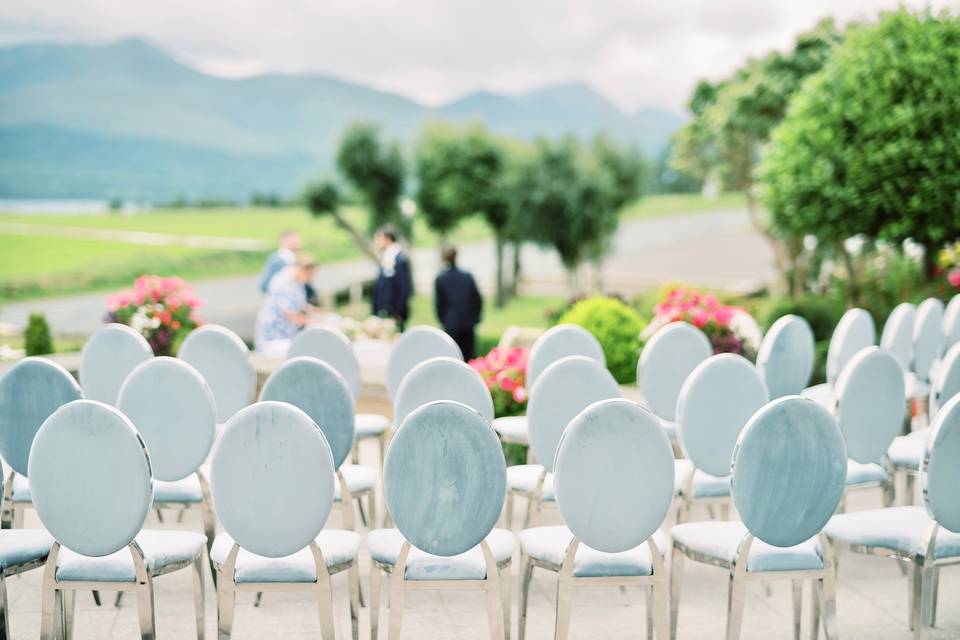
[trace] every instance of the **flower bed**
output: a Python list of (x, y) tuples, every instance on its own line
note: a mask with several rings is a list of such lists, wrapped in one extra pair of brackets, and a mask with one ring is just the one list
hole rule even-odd
[(136, 279), (132, 288), (124, 290), (107, 298), (108, 311), (104, 318), (104, 322), (114, 322), (128, 325), (145, 337), (156, 355), (172, 355), (187, 334), (202, 323), (196, 310), (201, 304), (194, 294), (191, 286), (179, 278), (145, 275)]
[(505, 348), (495, 347), (487, 355), (470, 360), (469, 365), (479, 372), (491, 393), (493, 400), (496, 417), (521, 415), (525, 412), (527, 400), (527, 390), (525, 386), (525, 375), (528, 353), (527, 348)]

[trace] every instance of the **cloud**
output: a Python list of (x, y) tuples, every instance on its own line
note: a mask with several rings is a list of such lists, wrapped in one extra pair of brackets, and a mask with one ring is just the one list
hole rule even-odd
[[(228, 0), (168, 0), (164, 2), (132, 3), (122, 0), (4, 0), (0, 5), (0, 43), (11, 44), (36, 41), (93, 42), (143, 35), (200, 68), (216, 74), (234, 76), (268, 72), (306, 72), (334, 75), (436, 104), (478, 89), (515, 92), (555, 82), (586, 81), (628, 109), (650, 104), (681, 111), (693, 85), (702, 77), (717, 78), (729, 73), (747, 57), (760, 55), (772, 48), (787, 48), (797, 33), (810, 28), (820, 18), (831, 13), (841, 21), (874, 16), (878, 10), (896, 8), (900, 0), (726, 0), (674, 0), (666, 4), (626, 0), (486, 0)], [(933, 7), (946, 6), (949, 2), (935, 1)]]

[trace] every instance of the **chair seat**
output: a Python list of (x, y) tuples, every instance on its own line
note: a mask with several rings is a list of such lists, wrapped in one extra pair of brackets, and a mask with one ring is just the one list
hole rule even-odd
[(908, 400), (921, 399), (929, 396), (931, 389), (931, 385), (917, 378), (915, 373), (911, 372), (905, 376), (905, 385), (906, 397)]
[[(507, 467), (507, 480), (508, 488), (513, 491), (529, 494), (533, 494), (540, 476), (543, 470), (541, 465), (533, 464), (531, 465), (515, 465)], [(553, 481), (553, 475), (548, 473), (544, 479), (542, 490), (542, 501), (546, 502), (550, 502), (554, 501)]]
[[(365, 491), (373, 490), (377, 483), (377, 472), (375, 468), (365, 465), (343, 464), (340, 469), (349, 490), (352, 496)], [(338, 481), (335, 484), (335, 501), (340, 501), (340, 485)]]
[[(707, 557), (720, 561), (730, 567), (735, 561), (739, 544), (748, 531), (741, 522), (707, 521), (680, 524), (673, 527), (670, 532), (673, 540), (681, 544), (689, 550)], [(754, 572), (797, 571), (823, 569), (823, 563), (819, 550), (819, 543), (815, 537), (798, 545), (784, 548), (774, 546), (754, 538), (750, 551), (747, 570)]]
[(686, 459), (678, 459), (674, 461), (675, 471), (675, 485), (674, 490), (676, 495), (683, 495), (689, 475), (693, 470), (694, 475), (693, 479), (692, 496), (687, 496), (692, 498), (725, 497), (730, 496), (730, 477), (719, 477), (711, 475), (699, 469), (694, 470), (693, 463)]
[[(607, 553), (593, 549), (581, 543), (578, 548), (574, 562), (573, 573), (574, 577), (624, 577), (652, 575), (653, 571), (649, 545), (645, 543), (627, 551), (618, 553)], [(572, 532), (566, 526), (548, 526), (528, 529), (519, 532), (518, 537), (523, 552), (532, 558), (558, 567), (562, 564), (568, 547), (573, 538)], [(658, 530), (653, 537), (662, 555), (666, 553), (669, 543), (668, 537)]]
[(356, 435), (358, 439), (376, 437), (380, 436), (390, 427), (390, 420), (385, 416), (379, 414), (359, 413), (355, 415)]
[[(410, 550), (405, 571), (405, 579), (422, 581), (445, 580), (481, 580), (487, 575), (482, 550), (478, 546), (464, 553), (449, 557), (431, 555), (412, 546)], [(394, 566), (405, 540), (398, 529), (379, 529), (369, 532), (367, 539), (367, 545), (371, 558), (380, 564)], [(508, 561), (512, 556), (514, 545), (514, 537), (512, 532), (502, 529), (494, 529), (486, 536), (486, 541), (497, 564)]]
[(924, 440), (910, 436), (900, 436), (895, 438), (888, 451), (888, 455), (895, 468), (900, 468), (915, 471), (919, 471), (919, 466), (925, 450), (925, 444)]
[(526, 416), (505, 416), (507, 417), (496, 418), (493, 422), (493, 427), (503, 440), (507, 442), (526, 445), (529, 444), (529, 436), (528, 425)]
[(676, 422), (663, 419), (659, 419), (664, 432), (667, 436), (671, 443), (678, 442), (677, 427)]
[(28, 478), (18, 473), (15, 473), (13, 479), (11, 493), (11, 500), (15, 502), (32, 503), (32, 497), (30, 488)]
[[(912, 556), (925, 556), (931, 530), (934, 523), (923, 506), (905, 506), (882, 509), (875, 509), (835, 515), (824, 528), (824, 532), (830, 539), (853, 545), (860, 545), (900, 552)], [(954, 533), (941, 527), (938, 532), (934, 558), (938, 559), (960, 557), (960, 533)]]
[[(57, 580), (61, 581), (120, 582), (135, 582), (134, 562), (130, 550), (125, 548), (104, 557), (91, 557), (78, 554), (66, 548), (62, 548), (58, 559)], [(143, 552), (147, 570), (154, 575), (162, 573), (169, 566), (184, 562), (190, 562), (203, 552), (207, 538), (202, 534), (184, 531), (144, 530), (136, 536), (136, 540)]]
[[(243, 549), (238, 552), (235, 575), (235, 583), (313, 583), (317, 580), (315, 560), (308, 546), (296, 553), (280, 558), (269, 558), (257, 555)], [(360, 536), (353, 531), (339, 530), (322, 530), (316, 540), (328, 568), (346, 564), (356, 559), (360, 544)], [(235, 541), (228, 533), (219, 533), (215, 539), (210, 551), (210, 559), (218, 565), (224, 565)]]
[(859, 463), (852, 460), (848, 460), (848, 467), (846, 485), (847, 487), (865, 484), (883, 482), (887, 479), (887, 474), (883, 467), (879, 464), (873, 463)]
[(826, 408), (831, 414), (834, 413), (835, 407), (833, 393), (833, 386), (828, 383), (823, 383), (806, 388), (801, 391), (801, 396), (809, 398)]
[(14, 529), (0, 531), (0, 572), (46, 558), (54, 541), (51, 535), (42, 529)]
[(154, 480), (154, 503), (200, 503), (204, 500), (200, 482), (198, 476), (194, 473), (180, 480), (171, 482)]

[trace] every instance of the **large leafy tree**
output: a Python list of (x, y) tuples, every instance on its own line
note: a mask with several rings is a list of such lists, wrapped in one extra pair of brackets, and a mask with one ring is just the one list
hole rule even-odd
[(388, 223), (393, 223), (410, 232), (409, 222), (401, 215), (399, 205), (406, 177), (406, 165), (398, 142), (387, 142), (382, 139), (382, 132), (376, 124), (358, 122), (349, 126), (340, 142), (336, 160), (339, 170), (348, 183), (361, 198), (369, 209), (368, 232)]
[(925, 247), (928, 275), (932, 275), (937, 247), (960, 236), (960, 72), (960, 21), (955, 14), (912, 13), (902, 10), (883, 15), (877, 25), (853, 27), (825, 69), (808, 79), (792, 102), (783, 123), (774, 132), (759, 172), (764, 201), (779, 232), (785, 235), (811, 234), (824, 243), (836, 243), (857, 234), (899, 243), (909, 238)]

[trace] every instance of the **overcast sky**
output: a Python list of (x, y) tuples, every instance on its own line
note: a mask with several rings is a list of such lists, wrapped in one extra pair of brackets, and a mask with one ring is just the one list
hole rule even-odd
[[(658, 106), (681, 112), (692, 87), (700, 77), (717, 78), (728, 73), (748, 57), (789, 46), (795, 33), (811, 28), (820, 17), (831, 14), (841, 21), (875, 17), (879, 10), (899, 6), (899, 0), (615, 0), (199, 0), (0, 0), (0, 46), (28, 42), (96, 42), (143, 35), (193, 65), (217, 75), (242, 76), (265, 72), (307, 72), (327, 74), (392, 91), (434, 105), (478, 89), (511, 93), (552, 83), (585, 81), (623, 107)], [(956, 6), (958, 2), (931, 1), (932, 6)], [(928, 4), (910, 1), (910, 7)]]

